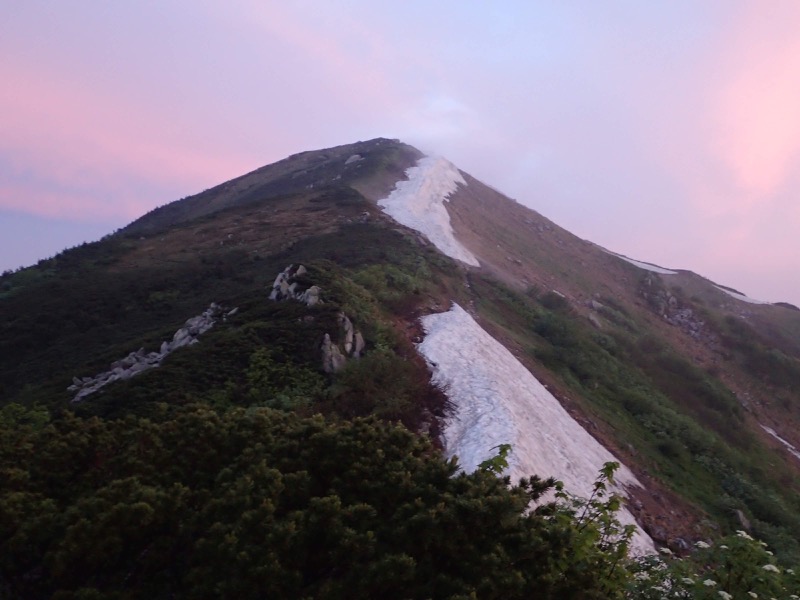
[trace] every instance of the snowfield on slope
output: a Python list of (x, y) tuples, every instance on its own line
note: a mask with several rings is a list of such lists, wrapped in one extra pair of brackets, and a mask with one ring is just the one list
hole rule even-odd
[(640, 268), (653, 272), (661, 274), (672, 275), (677, 274), (677, 271), (672, 270), (661, 267), (633, 259), (627, 257), (610, 251), (605, 249), (602, 250)]
[(753, 304), (758, 304), (767, 305), (771, 302), (754, 299), (744, 295), (722, 287), (715, 285), (716, 288), (721, 291), (728, 295), (741, 301)]
[(790, 453), (797, 458), (800, 459), (800, 452), (789, 442), (783, 438), (773, 429), (760, 423), (760, 425), (763, 429), (787, 448)]
[[(503, 346), (482, 329), (474, 319), (456, 303), (449, 312), (423, 316), (422, 321), (426, 336), (417, 348), (433, 372), (432, 382), (445, 390), (456, 411), (445, 425), (443, 439), (447, 456), (457, 455), (461, 468), (471, 473), (481, 462), (495, 455), (498, 444), (512, 444), (508, 473), (513, 481), (536, 474), (544, 478), (552, 476), (563, 481), (567, 492), (588, 498), (601, 468), (608, 461), (619, 461), (576, 422), (549, 391)], [(652, 540), (638, 526), (631, 546), (635, 555), (655, 552)], [(614, 477), (619, 491), (625, 491), (620, 486), (642, 486), (631, 471), (623, 464)], [(636, 523), (631, 513), (622, 508), (618, 518), (625, 524)]]
[(384, 212), (401, 224), (420, 232), (444, 254), (472, 266), (480, 266), (478, 260), (455, 237), (452, 229), (449, 215), (444, 205), (449, 195), (456, 191), (458, 184), (466, 186), (467, 184), (460, 172), (452, 163), (441, 157), (424, 157), (406, 171), (407, 180), (397, 182), (394, 189), (387, 198), (377, 201)]

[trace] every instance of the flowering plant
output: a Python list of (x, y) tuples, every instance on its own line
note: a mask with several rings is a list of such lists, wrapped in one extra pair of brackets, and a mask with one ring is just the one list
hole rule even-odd
[(673, 598), (702, 600), (767, 599), (788, 598), (792, 600), (800, 600), (800, 580), (794, 570), (777, 565), (774, 557), (763, 542), (756, 540), (743, 530), (713, 543), (702, 541), (697, 542), (695, 552), (684, 558), (676, 558), (670, 553), (636, 559), (629, 566), (632, 576), (628, 594), (628, 598), (645, 599)]

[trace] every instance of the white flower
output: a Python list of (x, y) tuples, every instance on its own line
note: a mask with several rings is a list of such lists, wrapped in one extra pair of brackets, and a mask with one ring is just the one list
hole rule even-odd
[(773, 552), (772, 552), (768, 550), (765, 551), (768, 555), (773, 556), (774, 556)]
[(707, 579), (703, 581), (703, 585), (707, 587), (711, 587), (716, 585), (716, 582), (710, 579)]
[(748, 591), (748, 595), (752, 598), (758, 598), (758, 597), (757, 593), (750, 591)]
[(706, 549), (710, 548), (710, 545), (707, 543), (703, 541), (699, 541), (695, 543), (696, 546), (701, 549)]
[(767, 564), (762, 567), (762, 569), (767, 571), (776, 573), (780, 573), (779, 569), (774, 565), (772, 564)]
[(792, 574), (794, 574), (794, 570), (790, 568), (788, 568), (787, 570), (786, 568), (786, 573), (794, 575)]
[(659, 547), (659, 552), (666, 555), (673, 555), (673, 553), (669, 548), (665, 547), (661, 547), (660, 549)]
[(634, 574), (634, 578), (638, 581), (643, 581), (651, 579), (650, 578), (650, 574), (645, 571), (641, 571)]
[(726, 545), (719, 545), (720, 549), (727, 550), (728, 550), (728, 546)]
[(681, 579), (682, 583), (686, 584), (687, 585), (692, 585), (695, 583), (694, 580), (688, 577), (685, 577)]
[(736, 532), (737, 536), (754, 542), (754, 538), (753, 538), (743, 530), (737, 530)]
[(718, 590), (718, 595), (725, 600), (732, 600), (733, 596), (730, 594), (724, 591), (720, 590), (719, 592)]

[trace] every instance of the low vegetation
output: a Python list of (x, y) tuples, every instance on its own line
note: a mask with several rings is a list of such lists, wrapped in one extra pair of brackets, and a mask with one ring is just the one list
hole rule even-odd
[(745, 597), (743, 592), (785, 597), (800, 590), (799, 578), (743, 532), (683, 559), (629, 559), (627, 551), (631, 530), (620, 527), (614, 516), (621, 500), (605, 491), (617, 465), (606, 465), (588, 501), (557, 492), (557, 499), (530, 510), (528, 505), (559, 484), (534, 478), (512, 483), (497, 474), (503, 469), (504, 449), (473, 474), (459, 473), (456, 460), (445, 461), (428, 440), (377, 418), (334, 421), (261, 407), (215, 410), (206, 404), (188, 404), (176, 410), (160, 403), (151, 418), (80, 418), (68, 412), (51, 417), (46, 411), (11, 404), (0, 412), (0, 594), (8, 598), (489, 598), (655, 598), (665, 594), (680, 598)]
[[(800, 504), (796, 480), (788, 469), (776, 464), (773, 453), (758, 443), (743, 422), (743, 411), (733, 395), (708, 374), (669, 349), (657, 339), (637, 333), (635, 327), (621, 327), (608, 334), (580, 325), (580, 320), (565, 300), (553, 292), (521, 294), (492, 279), (474, 279), (472, 284), (480, 300), (479, 307), (493, 322), (502, 323), (531, 356), (557, 374), (589, 413), (611, 425), (617, 438), (634, 445), (641, 465), (655, 473), (682, 496), (691, 499), (730, 532), (741, 527), (735, 511), (739, 510), (750, 517), (754, 534), (769, 543), (774, 550), (792, 564), (800, 563), (800, 548), (796, 533), (800, 531)], [(627, 318), (618, 308), (615, 312)]]

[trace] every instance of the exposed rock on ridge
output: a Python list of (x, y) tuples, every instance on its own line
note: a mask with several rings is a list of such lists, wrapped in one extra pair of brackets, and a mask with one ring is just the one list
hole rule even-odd
[(308, 274), (306, 269), (302, 264), (295, 268), (294, 265), (289, 265), (285, 270), (278, 274), (273, 284), (269, 299), (276, 301), (292, 299), (302, 302), (308, 306), (311, 306), (322, 303), (320, 296), (321, 290), (318, 286), (313, 285), (301, 291), (301, 282), (296, 279)]
[(340, 371), (345, 366), (348, 356), (356, 359), (360, 358), (365, 346), (365, 342), (361, 333), (355, 330), (351, 321), (344, 312), (340, 312), (339, 317), (340, 331), (343, 332), (344, 346), (343, 352), (338, 344), (333, 343), (329, 334), (325, 334), (322, 346), (323, 360), (323, 369), (325, 372), (332, 373)]
[[(354, 326), (351, 320), (344, 312), (340, 312), (338, 316), (340, 328), (340, 339), (344, 340), (341, 348), (339, 343), (334, 343), (329, 333), (325, 333), (321, 347), (322, 355), (322, 369), (328, 373), (334, 373), (343, 369), (349, 357), (359, 359), (365, 349), (365, 341), (362, 335)], [(309, 273), (303, 265), (296, 266), (290, 265), (279, 274), (273, 284), (269, 299), (274, 301), (289, 300), (295, 300), (310, 306), (323, 304), (320, 286), (312, 285), (305, 289), (301, 289), (304, 282), (301, 278)]]
[(221, 314), (225, 318), (236, 313), (238, 309), (236, 308), (223, 314), (224, 310), (220, 305), (213, 303), (202, 314), (191, 318), (186, 321), (185, 325), (176, 331), (171, 341), (163, 341), (158, 352), (152, 352), (148, 353), (142, 348), (111, 364), (110, 370), (101, 373), (93, 377), (73, 378), (73, 384), (68, 387), (68, 391), (76, 392), (72, 401), (77, 402), (107, 385), (115, 381), (128, 379), (142, 372), (160, 365), (164, 358), (179, 348), (198, 343), (198, 337), (213, 327)]

